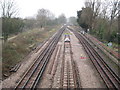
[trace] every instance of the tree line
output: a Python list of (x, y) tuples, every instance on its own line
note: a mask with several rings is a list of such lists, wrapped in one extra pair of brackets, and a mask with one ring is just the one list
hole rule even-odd
[(89, 33), (93, 34), (94, 35), (98, 38), (104, 41), (111, 42), (119, 43), (120, 45), (120, 31), (119, 33), (120, 27), (120, 1), (118, 0), (103, 0), (105, 1), (97, 0), (86, 0), (85, 3), (85, 7), (82, 8), (82, 10), (77, 11), (77, 21), (80, 26), (87, 32), (89, 28)]
[(0, 1), (1, 17), (0, 17), (2, 20), (2, 36), (4, 41), (6, 42), (10, 35), (15, 34), (17, 34), (24, 31), (25, 30), (27, 30), (35, 28), (42, 28), (48, 26), (56, 25), (61, 24), (63, 24), (67, 22), (66, 16), (63, 14), (61, 14), (57, 19), (52, 12), (48, 10), (43, 8), (38, 10), (38, 11), (35, 17), (29, 17), (24, 19), (16, 16), (18, 16), (19, 9), (18, 9), (16, 4), (14, 0), (2, 0)]
[(61, 24), (63, 24), (67, 22), (66, 16), (63, 14), (61, 14), (60, 17), (59, 15), (57, 19), (52, 12), (50, 10), (42, 8), (43, 9), (39, 9), (35, 17), (28, 17), (24, 19), (25, 25), (24, 29), (40, 28), (42, 28), (46, 26), (51, 26)]

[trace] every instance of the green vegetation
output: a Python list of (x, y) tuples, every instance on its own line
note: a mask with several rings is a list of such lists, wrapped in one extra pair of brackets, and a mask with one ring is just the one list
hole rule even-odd
[[(58, 25), (58, 24), (61, 25), (65, 23), (66, 23), (66, 18), (64, 14), (61, 14), (58, 18), (54, 17), (53, 13), (46, 9), (39, 9), (35, 17), (28, 17), (24, 19), (16, 16), (17, 15), (19, 10), (18, 10), (14, 1), (15, 0), (2, 0), (0, 3), (0, 7), (2, 12), (1, 15), (0, 19), (2, 19), (2, 36), (0, 37), (2, 42), (3, 42), (2, 53), (2, 67), (3, 75), (8, 75), (8, 77), (11, 73), (10, 74), (9, 69), (15, 65), (20, 62), (22, 62), (23, 58), (29, 54), (37, 45), (41, 43), (55, 33), (59, 26)], [(3, 78), (4, 80), (4, 77)]]
[(11, 75), (10, 74), (9, 69), (16, 64), (20, 62), (22, 62), (23, 58), (31, 52), (29, 51), (32, 51), (35, 46), (41, 43), (48, 38), (54, 34), (58, 28), (58, 26), (53, 26), (55, 27), (51, 26), (53, 27), (47, 27), (43, 29), (45, 30), (41, 29), (36, 29), (38, 28), (31, 30), (27, 31), (19, 34), (14, 38), (10, 40), (9, 40), (3, 44), (3, 48), (2, 52), (3, 50), (2, 55), (3, 55), (2, 66), (3, 74)]
[(119, 12), (120, 12), (119, 8), (120, 4), (119, 0), (110, 0), (109, 2), (109, 0), (101, 2), (101, 0), (86, 0), (85, 5), (85, 7), (81, 9), (83, 10), (77, 11), (77, 12), (78, 19), (77, 20), (78, 24), (83, 28), (84, 28), (84, 29), (87, 33), (89, 28), (89, 33), (93, 35), (101, 41), (104, 42), (112, 42), (118, 44), (120, 44), (120, 35), (119, 31), (120, 25), (119, 26), (120, 22), (119, 24), (120, 20), (120, 17)]
[(24, 23), (22, 19), (18, 18), (12, 18), (2, 17), (2, 35), (4, 39), (4, 41), (7, 41), (8, 37), (12, 34), (16, 34), (20, 32), (22, 32), (24, 25)]

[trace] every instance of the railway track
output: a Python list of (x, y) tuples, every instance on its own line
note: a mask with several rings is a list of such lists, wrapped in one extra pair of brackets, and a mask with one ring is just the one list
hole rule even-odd
[(39, 83), (44, 72), (48, 62), (49, 62), (49, 60), (56, 46), (56, 45), (58, 42), (65, 28), (65, 26), (61, 28), (54, 36), (48, 43), (44, 49), (44, 50), (41, 51), (41, 52), (34, 62), (26, 72), (18, 83), (14, 89), (15, 90), (21, 89), (21, 90), (26, 88), (30, 88), (32, 89), (37, 88), (38, 81)]
[(108, 66), (104, 60), (98, 53), (90, 44), (86, 38), (81, 34), (74, 30), (70, 28), (69, 28), (75, 35), (83, 46), (86, 52), (90, 58), (92, 62), (96, 68), (102, 78), (105, 83), (108, 89), (109, 88), (118, 89), (119, 90), (120, 88), (120, 79), (118, 75), (113, 72), (115, 71), (111, 71), (113, 70)]
[[(71, 43), (69, 42), (64, 42), (64, 46), (63, 57), (61, 70), (60, 83), (60, 88), (69, 88), (67, 89), (74, 88), (81, 88), (79, 76), (78, 69), (77, 69), (75, 61), (73, 59), (72, 52)], [(68, 36), (70, 40), (70, 36), (68, 34)]]

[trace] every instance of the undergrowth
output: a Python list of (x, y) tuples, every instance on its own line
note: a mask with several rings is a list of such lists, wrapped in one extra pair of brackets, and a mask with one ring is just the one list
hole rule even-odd
[(9, 72), (10, 68), (14, 66), (18, 63), (23, 61), (25, 56), (27, 56), (32, 50), (35, 46), (41, 43), (48, 38), (53, 35), (56, 31), (57, 29), (58, 31), (58, 27), (47, 27), (43, 29), (35, 29), (24, 32), (17, 35), (17, 37), (15, 37), (15, 38), (4, 43), (2, 49), (2, 68), (3, 80), (5, 77), (3, 76), (8, 75), (8, 76), (12, 74)]

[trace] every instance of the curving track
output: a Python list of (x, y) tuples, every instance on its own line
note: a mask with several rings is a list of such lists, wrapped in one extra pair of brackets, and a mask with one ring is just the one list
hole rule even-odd
[(37, 88), (37, 85), (39, 81), (40, 81), (44, 71), (45, 71), (46, 66), (49, 61), (50, 58), (56, 46), (56, 45), (58, 42), (65, 28), (65, 26), (61, 28), (54, 36), (48, 43), (44, 49), (45, 50), (42, 50), (38, 57), (37, 57), (35, 61), (30, 67), (28, 70), (23, 76), (14, 89), (15, 90), (22, 89), (20, 90), (27, 88), (33, 88), (31, 89)]
[(112, 69), (108, 66), (104, 60), (98, 53), (90, 44), (88, 40), (84, 37), (85, 36), (81, 34), (74, 30), (70, 28), (67, 29), (69, 29), (73, 32), (83, 46), (86, 52), (90, 58), (92, 62), (96, 68), (103, 80), (108, 88), (112, 88), (117, 89), (119, 90), (120, 88), (119, 84), (120, 86), (120, 80), (119, 76), (114, 73), (114, 71), (112, 71)]

